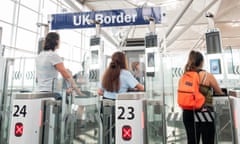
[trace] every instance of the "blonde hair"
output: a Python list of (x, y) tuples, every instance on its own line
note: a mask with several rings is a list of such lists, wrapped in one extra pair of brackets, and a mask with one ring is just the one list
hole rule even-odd
[(132, 71), (136, 71), (138, 69), (135, 67), (138, 67), (136, 66), (140, 64), (140, 62), (136, 61), (134, 63), (133, 61), (131, 65)]

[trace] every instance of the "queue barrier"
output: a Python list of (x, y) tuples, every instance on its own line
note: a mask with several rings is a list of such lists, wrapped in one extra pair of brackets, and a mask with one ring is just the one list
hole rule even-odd
[(231, 119), (233, 124), (232, 126), (232, 130), (234, 134), (233, 137), (233, 143), (235, 144), (240, 143), (240, 120), (239, 122), (240, 118), (240, 89), (231, 89), (233, 90), (229, 90), (229, 98), (231, 110), (231, 117), (232, 115)]
[[(48, 134), (52, 133), (53, 134), (53, 130), (49, 130), (54, 128), (54, 124), (46, 114), (46, 103), (55, 101), (54, 97), (54, 93), (37, 92), (35, 93), (17, 93), (13, 94), (13, 99), (11, 111), (11, 118), (9, 134), (9, 144), (18, 143), (30, 144), (35, 143), (43, 143), (48, 144), (43, 139), (46, 133), (44, 134), (46, 130)], [(54, 144), (53, 140), (51, 143)]]
[(116, 137), (116, 144), (145, 144), (147, 143), (146, 132), (146, 120), (144, 119), (146, 114), (146, 109), (145, 111), (146, 106), (145, 93), (143, 92), (131, 92), (127, 93), (117, 94), (116, 105), (116, 113), (115, 117), (116, 127), (115, 133), (116, 133), (115, 139)]
[[(96, 138), (93, 139), (97, 141), (97, 143), (102, 144), (102, 122), (100, 118), (100, 114), (99, 110), (100, 104), (100, 97), (93, 97), (89, 96), (85, 97), (80, 96), (72, 97), (72, 95), (67, 97), (64, 95), (62, 96), (62, 100), (57, 100), (53, 97), (57, 94), (50, 92), (36, 92), (32, 93), (29, 92), (25, 93), (14, 93), (13, 98), (11, 112), (11, 116), (8, 141), (6, 144), (16, 144), (20, 143), (29, 144), (35, 143), (38, 144), (71, 144), (78, 139), (77, 137), (84, 132), (82, 128), (79, 134), (75, 127), (78, 119), (77, 118), (78, 113), (76, 107), (85, 107), (85, 112), (92, 116), (94, 115), (94, 120), (96, 120), (99, 127), (99, 129), (96, 133)], [(87, 130), (86, 134), (89, 129), (86, 129), (87, 126), (82, 123), (79, 124)], [(94, 110), (93, 111), (92, 106), (95, 106)]]
[(102, 143), (105, 144), (114, 144), (115, 142), (115, 100), (106, 99), (102, 99), (101, 110), (101, 117), (103, 128)]
[(215, 115), (214, 114), (215, 123), (216, 133), (215, 138), (216, 136), (216, 142), (221, 143), (219, 142), (232, 141), (233, 137), (232, 127), (231, 114), (229, 99), (229, 96), (225, 95), (220, 95), (222, 96), (217, 95), (215, 96), (213, 96), (213, 104)]
[[(101, 99), (99, 96), (93, 95), (88, 95), (86, 96), (78, 96), (74, 97), (74, 101), (72, 107), (76, 107), (72, 109), (74, 109), (75, 113), (74, 128), (73, 127), (74, 133), (74, 139), (75, 141), (79, 141), (81, 143), (95, 143), (102, 144), (102, 136), (103, 128), (102, 121), (100, 117), (100, 107)], [(89, 131), (93, 131), (93, 135), (89, 136)], [(80, 137), (86, 136), (87, 134), (88, 140), (82, 138)]]

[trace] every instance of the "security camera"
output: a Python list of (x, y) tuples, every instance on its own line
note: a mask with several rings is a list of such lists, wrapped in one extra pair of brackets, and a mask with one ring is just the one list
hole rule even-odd
[(213, 18), (214, 16), (211, 12), (207, 12), (205, 15), (205, 17), (209, 18)]
[(36, 23), (37, 27), (40, 27), (42, 25), (40, 23)]
[(90, 19), (89, 20), (88, 18), (87, 23), (92, 24), (96, 23), (93, 21), (95, 20)]
[(39, 23), (36, 23), (38, 27), (45, 26), (43, 27), (48, 27), (50, 25), (42, 23), (38, 22)]
[(100, 24), (100, 21), (97, 21), (92, 19), (88, 19), (87, 22), (90, 24)]
[(149, 16), (144, 16), (144, 18), (143, 16), (144, 20), (149, 21), (154, 21), (154, 18)]

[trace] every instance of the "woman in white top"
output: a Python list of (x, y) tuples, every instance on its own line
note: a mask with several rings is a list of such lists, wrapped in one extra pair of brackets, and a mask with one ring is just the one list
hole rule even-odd
[(60, 38), (59, 34), (55, 32), (49, 32), (46, 37), (44, 45), (43, 50), (36, 59), (36, 71), (37, 81), (38, 91), (47, 92), (52, 92), (54, 87), (54, 84), (56, 84), (55, 80), (58, 78), (58, 71), (62, 75), (64, 79), (65, 79), (70, 83), (71, 87), (70, 89), (75, 90), (78, 95), (84, 95), (77, 86), (71, 75), (68, 72), (63, 63), (63, 59), (54, 51), (59, 48)]

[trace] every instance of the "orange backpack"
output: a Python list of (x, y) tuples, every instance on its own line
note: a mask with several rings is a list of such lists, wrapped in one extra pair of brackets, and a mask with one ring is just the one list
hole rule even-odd
[(178, 105), (183, 109), (188, 110), (192, 110), (199, 109), (204, 105), (205, 101), (205, 97), (200, 93), (199, 89), (200, 79), (199, 81), (199, 76), (198, 72), (192, 71), (188, 71), (190, 72), (185, 72), (182, 76), (179, 81), (178, 90), (178, 99), (177, 97)]

